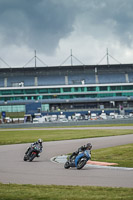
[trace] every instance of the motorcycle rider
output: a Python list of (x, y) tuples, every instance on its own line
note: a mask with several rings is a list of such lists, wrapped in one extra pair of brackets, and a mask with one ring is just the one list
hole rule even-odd
[(71, 156), (70, 155), (70, 160), (73, 156), (76, 157), (80, 152), (84, 152), (85, 150), (89, 150), (90, 152), (90, 156), (91, 154), (92, 144), (90, 143), (85, 144), (87, 145), (81, 146), (80, 149), (79, 147), (77, 151), (73, 152)]
[(38, 139), (38, 141), (37, 141), (33, 143), (32, 143), (30, 147), (28, 147), (27, 151), (25, 153), (26, 155), (29, 154), (29, 156), (32, 151), (32, 146), (33, 146), (36, 145), (34, 146), (39, 145), (40, 146), (40, 153), (36, 156), (39, 157), (40, 157), (40, 154), (41, 153), (43, 149), (42, 141), (43, 143), (42, 139)]

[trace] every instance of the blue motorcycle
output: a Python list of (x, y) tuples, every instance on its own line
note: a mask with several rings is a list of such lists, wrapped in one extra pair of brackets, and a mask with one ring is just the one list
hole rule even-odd
[(65, 164), (64, 163), (64, 168), (67, 169), (69, 169), (71, 167), (76, 167), (77, 169), (81, 169), (86, 165), (87, 161), (91, 159), (91, 150), (85, 150), (82, 152), (74, 153), (70, 156), (69, 157)]

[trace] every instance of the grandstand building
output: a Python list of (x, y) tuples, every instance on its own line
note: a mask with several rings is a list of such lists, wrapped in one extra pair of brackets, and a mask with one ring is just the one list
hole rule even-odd
[(9, 112), (26, 112), (26, 104), (40, 103), (41, 106), (40, 111), (43, 113), (61, 111), (65, 112), (71, 111), (76, 112), (94, 110), (119, 110), (123, 108), (126, 111), (132, 111), (133, 107), (133, 64), (112, 64), (108, 65), (72, 65), (68, 66), (34, 67), (8, 67), (0, 68), (0, 112), (4, 111)]

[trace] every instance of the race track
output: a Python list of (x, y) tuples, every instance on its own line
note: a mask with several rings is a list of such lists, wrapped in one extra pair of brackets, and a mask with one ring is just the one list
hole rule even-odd
[(133, 134), (129, 135), (117, 136), (111, 137), (107, 137), (86, 139), (63, 141), (49, 142), (43, 143), (44, 148), (40, 158), (35, 158), (34, 162), (24, 162), (23, 159), (24, 154), (29, 144), (8, 145), (0, 146), (0, 182), (5, 183), (30, 184), (40, 184), (49, 185), (53, 184), (58, 185), (78, 185), (99, 186), (122, 187), (133, 187), (133, 170), (115, 169), (102, 168), (86, 167), (81, 170), (71, 169), (65, 170), (63, 164), (55, 163), (51, 162), (50, 159), (55, 156), (66, 154), (75, 151), (79, 147), (87, 143), (87, 142), (91, 142), (93, 146), (92, 153), (93, 155), (93, 149), (97, 149), (107, 147), (121, 145), (131, 143), (133, 143)]

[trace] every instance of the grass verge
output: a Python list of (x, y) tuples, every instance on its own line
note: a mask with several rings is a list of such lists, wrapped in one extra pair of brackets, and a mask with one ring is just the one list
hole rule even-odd
[(115, 163), (119, 164), (116, 166), (121, 167), (126, 167), (133, 168), (133, 143), (131, 144), (124, 145), (113, 147), (100, 149), (96, 150), (92, 150), (92, 160), (95, 161), (107, 162), (111, 163)]
[(133, 189), (131, 188), (120, 188), (100, 187), (96, 187), (82, 186), (84, 187), (78, 186), (57, 186), (53, 185), (49, 186), (33, 185), (26, 185), (6, 184), (0, 184), (0, 199), (3, 200), (21, 200), (25, 199), (32, 200), (71, 200), (71, 199), (76, 200), (82, 200), (80, 199), (89, 200), (87, 199), (94, 200), (105, 200), (103, 199), (110, 200), (119, 200), (117, 199), (126, 200), (132, 200), (133, 198)]
[(133, 134), (133, 131), (129, 129), (129, 130), (124, 129), (118, 130), (120, 129), (106, 130), (99, 129), (95, 130), (56, 130), (52, 129), (54, 130), (22, 130), (16, 131), (18, 130), (10, 131), (0, 131), (0, 145), (11, 144), (30, 143), (37, 140), (38, 138), (42, 138), (44, 142), (45, 141), (51, 141), (77, 139), (89, 138), (96, 137), (114, 136), (119, 135)]

